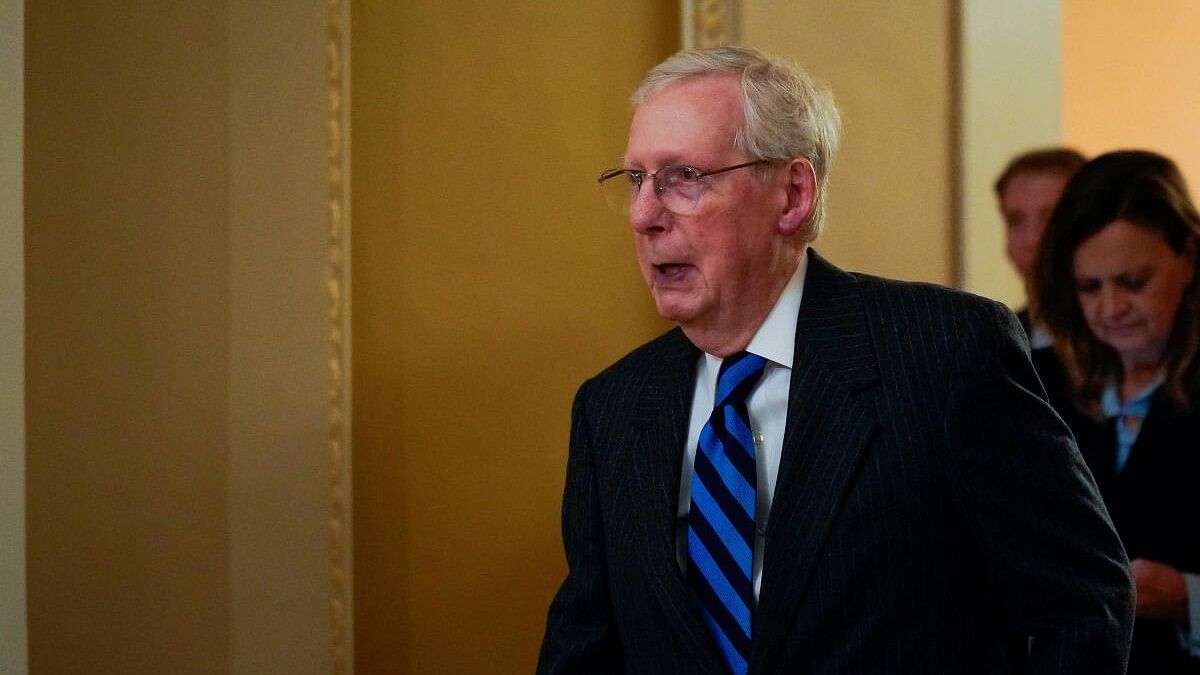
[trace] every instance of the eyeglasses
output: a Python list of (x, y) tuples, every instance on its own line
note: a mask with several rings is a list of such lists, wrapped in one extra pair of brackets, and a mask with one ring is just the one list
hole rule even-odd
[(770, 163), (770, 160), (756, 160), (705, 172), (690, 165), (671, 165), (662, 167), (656, 172), (614, 168), (603, 172), (598, 180), (610, 209), (622, 215), (627, 215), (634, 199), (647, 178), (653, 179), (656, 196), (666, 209), (679, 215), (686, 215), (694, 212), (705, 189), (705, 178), (731, 171), (760, 164)]

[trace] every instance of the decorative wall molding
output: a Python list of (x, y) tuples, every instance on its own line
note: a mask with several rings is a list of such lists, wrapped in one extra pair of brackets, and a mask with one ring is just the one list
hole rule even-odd
[(684, 49), (703, 49), (738, 42), (740, 38), (739, 13), (739, 0), (681, 0), (682, 40)]
[(349, 112), (349, 34), (350, 0), (327, 0), (328, 176), (328, 249), (329, 263), (328, 296), (328, 369), (330, 501), (329, 540), (331, 641), (333, 674), (350, 675), (354, 671), (353, 628), (352, 521), (350, 355), (350, 323)]

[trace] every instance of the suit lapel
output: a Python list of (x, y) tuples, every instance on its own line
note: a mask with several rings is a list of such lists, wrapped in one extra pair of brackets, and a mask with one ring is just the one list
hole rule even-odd
[(704, 672), (722, 660), (711, 637), (703, 623), (676, 557), (676, 517), (678, 504), (682, 457), (688, 423), (695, 366), (701, 352), (677, 328), (669, 334), (660, 359), (652, 371), (635, 404), (631, 422), (635, 435), (632, 446), (633, 468), (645, 489), (639, 494), (631, 494), (629, 498), (639, 500), (633, 511), (645, 528), (644, 540), (647, 544), (643, 560), (657, 600), (662, 607), (664, 616), (674, 623), (675, 633), (682, 641), (685, 651), (696, 656), (698, 672)]
[(784, 639), (812, 573), (828, 531), (864, 449), (876, 429), (876, 418), (859, 402), (860, 391), (879, 381), (875, 356), (855, 278), (833, 267), (810, 250), (809, 268), (798, 323), (786, 428), (777, 485), (767, 529), (761, 598), (756, 617), (753, 662), (756, 668), (772, 662)]
[(688, 417), (694, 365), (699, 353), (676, 328), (670, 335), (662, 357), (651, 372), (634, 405), (631, 421), (635, 435), (632, 448), (633, 467), (645, 489), (633, 498), (639, 498), (649, 543), (648, 556), (656, 565), (670, 561), (675, 569), (675, 540), (674, 528), (679, 490), (680, 467)]

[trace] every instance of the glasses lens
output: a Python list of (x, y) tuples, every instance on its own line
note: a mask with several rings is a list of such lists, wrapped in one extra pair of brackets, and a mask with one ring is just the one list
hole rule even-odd
[(611, 210), (620, 215), (628, 215), (632, 204), (642, 186), (653, 189), (665, 209), (684, 216), (694, 211), (703, 191), (702, 179), (703, 173), (691, 166), (665, 166), (654, 174), (617, 169), (611, 169), (600, 175), (599, 182), (606, 202)]
[(655, 177), (655, 186), (659, 199), (668, 210), (681, 215), (690, 213), (694, 210), (703, 189), (700, 180), (701, 173), (696, 169), (689, 166), (668, 166), (662, 168)]
[(638, 188), (632, 175), (628, 171), (610, 170), (601, 175), (600, 186), (606, 202), (610, 209), (620, 215), (628, 215), (632, 199)]

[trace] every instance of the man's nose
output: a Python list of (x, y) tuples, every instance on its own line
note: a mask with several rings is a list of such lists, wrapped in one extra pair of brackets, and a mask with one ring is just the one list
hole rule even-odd
[(655, 191), (657, 187), (648, 178), (637, 192), (631, 195), (629, 214), (630, 224), (636, 232), (643, 234), (662, 229), (665, 210)]

